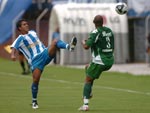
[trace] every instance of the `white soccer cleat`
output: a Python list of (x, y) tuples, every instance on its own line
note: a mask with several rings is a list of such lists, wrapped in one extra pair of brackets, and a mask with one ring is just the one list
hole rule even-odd
[(89, 109), (88, 105), (83, 105), (77, 110), (82, 111), (88, 111)]
[(68, 50), (72, 52), (72, 50), (73, 52), (75, 48), (77, 43), (77, 39), (74, 35), (73, 38), (72, 38), (68, 48)]
[(37, 102), (33, 102), (32, 104), (32, 108), (35, 109), (39, 108)]

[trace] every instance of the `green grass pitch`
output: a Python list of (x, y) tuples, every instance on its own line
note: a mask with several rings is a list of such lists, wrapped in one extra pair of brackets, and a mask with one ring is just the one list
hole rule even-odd
[[(77, 69), (58, 66), (47, 66), (45, 69), (41, 78), (38, 97), (39, 109), (33, 110), (31, 107), (31, 88), (32, 78), (31, 74), (26, 76), (21, 75), (21, 69), (18, 62), (8, 61), (10, 60), (5, 60), (0, 58), (0, 113), (83, 113), (77, 110), (82, 104), (82, 91), (85, 74), (84, 76), (84, 69)], [(90, 101), (90, 111), (86, 111), (89, 113), (150, 113), (150, 76), (134, 76), (130, 74), (126, 73), (104, 72), (101, 76), (101, 78), (95, 81), (93, 89), (93, 97)]]

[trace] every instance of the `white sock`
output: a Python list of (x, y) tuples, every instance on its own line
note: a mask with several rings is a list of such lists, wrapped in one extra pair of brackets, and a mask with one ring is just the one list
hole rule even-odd
[(66, 49), (68, 49), (69, 45), (70, 44), (66, 44)]
[(84, 104), (84, 105), (88, 105), (89, 101), (89, 99), (85, 99), (83, 100)]

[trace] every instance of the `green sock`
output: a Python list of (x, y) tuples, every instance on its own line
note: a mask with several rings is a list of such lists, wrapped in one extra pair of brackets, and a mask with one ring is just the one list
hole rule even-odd
[(84, 84), (83, 95), (85, 99), (89, 99), (90, 97), (90, 96), (92, 89), (92, 83), (86, 83)]

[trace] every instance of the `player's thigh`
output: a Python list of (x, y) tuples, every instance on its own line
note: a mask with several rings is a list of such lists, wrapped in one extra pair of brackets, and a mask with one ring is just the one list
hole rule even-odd
[(49, 48), (48, 49), (49, 56), (50, 56), (54, 57), (56, 54), (57, 49), (58, 49), (56, 45), (57, 41), (58, 40), (53, 40)]

